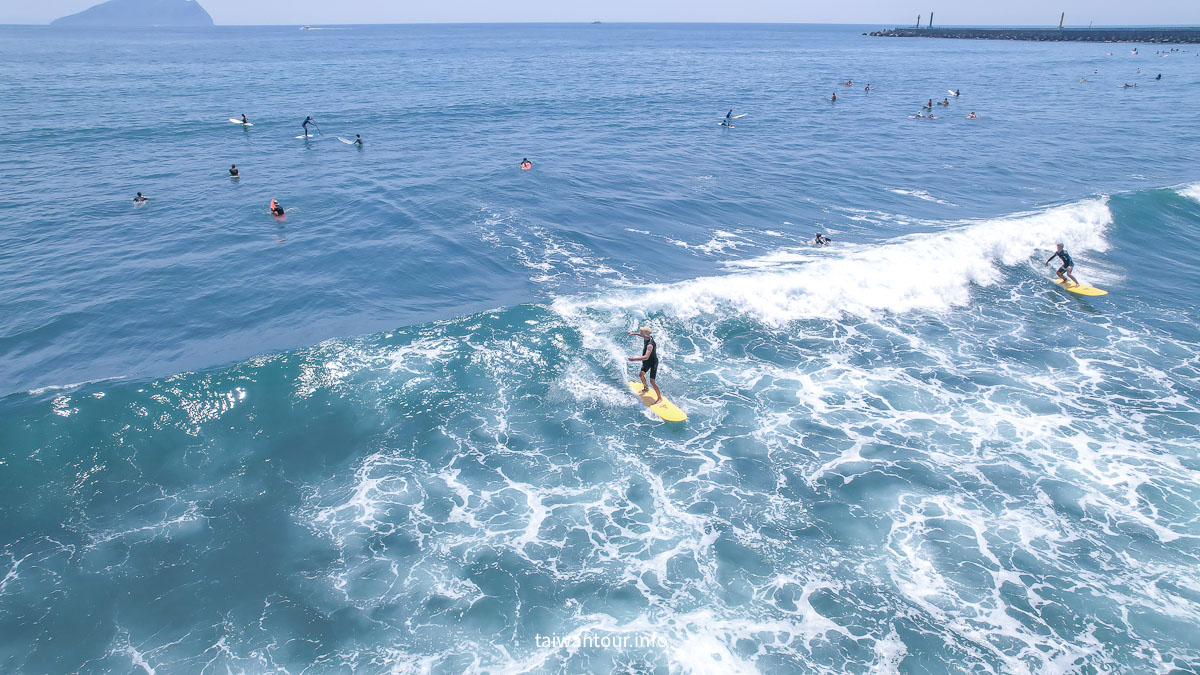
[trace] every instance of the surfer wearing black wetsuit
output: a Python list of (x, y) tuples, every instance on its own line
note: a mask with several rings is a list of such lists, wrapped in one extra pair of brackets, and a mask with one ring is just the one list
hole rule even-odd
[(813, 242), (814, 245), (820, 247), (827, 245), (833, 241), (828, 237), (821, 233), (816, 233)]
[(315, 123), (310, 116), (306, 116), (306, 120), (301, 124), (304, 130), (305, 138), (309, 138), (308, 126), (311, 122), (315, 127)]
[(239, 171), (235, 164), (233, 165), (232, 165), (229, 171), (231, 177), (239, 177)]
[(136, 195), (133, 199), (133, 203), (138, 204), (146, 202), (149, 199), (145, 197), (138, 191)]
[(249, 122), (245, 114), (241, 114), (241, 121), (243, 125), (249, 124)]
[(1046, 261), (1045, 266), (1048, 266), (1049, 262), (1055, 258), (1060, 258), (1062, 264), (1058, 269), (1056, 273), (1059, 279), (1063, 281), (1064, 287), (1066, 284), (1066, 280), (1063, 276), (1069, 277), (1072, 283), (1077, 286), (1080, 284), (1072, 274), (1073, 268), (1073, 260), (1069, 254), (1064, 248), (1063, 243), (1058, 243), (1056, 252)]
[[(652, 386), (657, 398), (651, 405), (656, 404), (662, 400), (661, 392), (656, 382), (656, 377), (659, 360), (656, 343), (652, 336), (651, 327), (643, 326), (636, 332), (629, 332), (628, 336), (637, 336), (643, 339), (643, 352), (641, 356), (627, 358), (633, 362), (642, 361), (642, 366), (639, 376), (643, 385), (640, 394), (646, 394)], [(649, 384), (647, 384), (647, 373), (649, 373)]]
[(356, 135), (356, 139), (353, 143), (361, 147), (363, 144), (363, 142), (361, 138), (361, 135), (357, 134)]

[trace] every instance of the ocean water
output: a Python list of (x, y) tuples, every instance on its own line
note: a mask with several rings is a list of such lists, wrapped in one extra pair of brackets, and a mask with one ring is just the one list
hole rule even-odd
[[(1200, 216), (1200, 60), (1194, 47), (1161, 55), (1150, 45), (1054, 44), (866, 38), (858, 26), (653, 25), (602, 24), (89, 31), (0, 26), (0, 557), (0, 670), (26, 672), (1195, 673), (1200, 669), (1200, 338), (1197, 313)], [(690, 415), (687, 424), (663, 424), (627, 393), (632, 328), (653, 325), (664, 357), (659, 384)], [(1103, 298), (1074, 297), (1049, 283), (1045, 260), (1064, 241), (1081, 280), (1111, 291)], [(907, 117), (951, 88), (963, 91), (934, 121)], [(308, 114), (323, 132), (312, 142), (294, 138)], [(729, 130), (716, 125), (730, 107), (748, 115)], [(266, 212), (272, 198), (289, 209), (282, 223)], [(828, 249), (807, 244), (817, 230), (835, 239)]]

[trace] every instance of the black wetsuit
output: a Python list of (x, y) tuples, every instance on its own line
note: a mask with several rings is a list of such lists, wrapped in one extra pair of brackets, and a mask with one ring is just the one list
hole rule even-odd
[(229, 170), (231, 177), (238, 177), (239, 175), (239, 170), (235, 168), (232, 168)]
[(652, 380), (656, 379), (657, 370), (659, 363), (659, 357), (656, 342), (651, 338), (644, 338), (643, 353), (644, 355), (648, 346), (653, 348), (648, 358), (642, 363), (641, 372), (648, 372), (648, 376)]
[(1050, 258), (1058, 257), (1062, 260), (1062, 265), (1057, 271), (1061, 273), (1073, 268), (1073, 260), (1065, 249), (1057, 252)]

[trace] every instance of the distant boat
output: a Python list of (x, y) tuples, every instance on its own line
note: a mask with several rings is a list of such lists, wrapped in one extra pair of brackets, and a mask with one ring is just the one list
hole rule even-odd
[(307, 25), (300, 27), (300, 30), (311, 30), (311, 27)]
[(600, 21), (594, 21), (593, 20), (592, 25), (597, 25), (603, 23)]

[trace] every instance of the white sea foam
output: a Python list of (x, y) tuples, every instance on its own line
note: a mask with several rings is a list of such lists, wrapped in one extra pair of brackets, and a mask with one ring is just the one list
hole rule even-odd
[(1176, 191), (1181, 195), (1195, 201), (1200, 202), (1200, 183), (1196, 183), (1176, 188)]
[(789, 321), (812, 318), (835, 319), (845, 315), (867, 316), (880, 312), (943, 311), (969, 302), (971, 285), (992, 286), (1004, 278), (999, 266), (1022, 264), (1064, 240), (1077, 252), (1107, 249), (1104, 232), (1112, 217), (1104, 201), (1095, 200), (1049, 209), (1040, 213), (961, 225), (940, 232), (912, 235), (879, 246), (847, 248), (841, 254), (804, 265), (762, 272), (708, 277), (597, 297), (558, 299), (554, 304), (555, 311), (573, 317), (584, 311), (636, 308), (641, 312), (689, 319), (718, 309), (751, 317), (770, 326), (781, 326)]
[(914, 198), (939, 204), (953, 206), (953, 203), (935, 197), (925, 190), (919, 189), (912, 189), (892, 188), (887, 191), (897, 194), (914, 197)]

